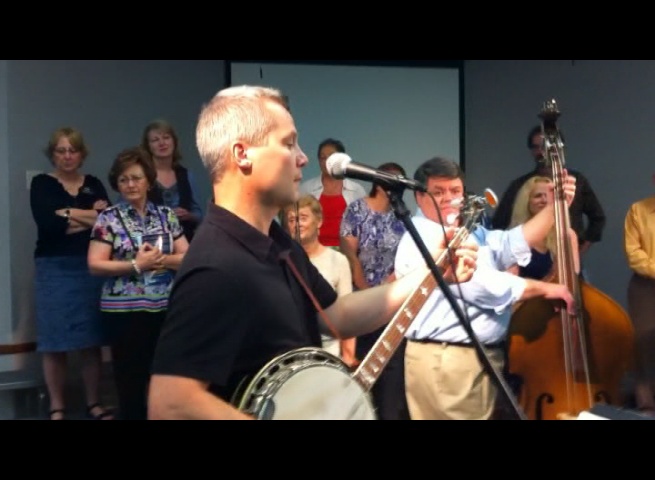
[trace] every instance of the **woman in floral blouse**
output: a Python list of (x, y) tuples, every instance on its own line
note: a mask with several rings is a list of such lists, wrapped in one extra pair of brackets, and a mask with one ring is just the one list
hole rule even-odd
[[(389, 198), (384, 188), (374, 181), (368, 195), (349, 204), (341, 220), (340, 233), (341, 252), (346, 255), (351, 266), (354, 290), (362, 290), (394, 280), (394, 262), (397, 246), (405, 230), (403, 222), (396, 217)], [(403, 340), (389, 360), (373, 387), (371, 392), (379, 420), (410, 420), (405, 397), (404, 382), (404, 353), (406, 340)], [(360, 361), (364, 359), (386, 327), (386, 325), (373, 332), (357, 337), (356, 342), (356, 356)], [(378, 169), (392, 174), (405, 176), (404, 168), (399, 164), (391, 162), (380, 165)]]
[(103, 211), (98, 217), (92, 232), (88, 255), (88, 264), (92, 274), (108, 277), (103, 286), (100, 305), (109, 337), (121, 419), (147, 420), (147, 393), (151, 364), (157, 339), (165, 316), (174, 275), (188, 247), (188, 243), (178, 219), (170, 207), (158, 206), (147, 200), (147, 193), (156, 180), (156, 172), (149, 154), (140, 147), (126, 149), (118, 154), (109, 172), (110, 186), (121, 194), (121, 202)]

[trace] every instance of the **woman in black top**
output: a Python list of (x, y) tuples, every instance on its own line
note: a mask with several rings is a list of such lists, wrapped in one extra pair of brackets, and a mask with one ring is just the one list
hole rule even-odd
[(80, 169), (88, 153), (82, 134), (74, 128), (62, 127), (53, 133), (44, 152), (55, 168), (50, 173), (37, 175), (32, 180), (30, 190), (30, 204), (38, 235), (35, 252), (35, 298), (37, 341), (37, 350), (42, 353), (43, 368), (49, 394), (51, 419), (64, 419), (66, 414), (64, 394), (68, 352), (76, 351), (80, 353), (88, 416), (94, 419), (112, 419), (111, 414), (103, 406), (99, 398), (99, 385), (101, 370), (101, 347), (104, 343), (99, 306), (101, 280), (90, 275), (86, 261), (91, 229), (99, 212), (108, 206), (109, 199), (105, 188), (99, 178), (81, 173)]

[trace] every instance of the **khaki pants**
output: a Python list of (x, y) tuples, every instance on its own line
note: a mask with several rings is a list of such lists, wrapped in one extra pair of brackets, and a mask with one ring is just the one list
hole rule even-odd
[[(407, 344), (405, 355), (405, 381), (408, 406), (412, 420), (483, 420), (490, 419), (494, 411), (497, 390), (493, 380), (485, 371), (477, 356), (476, 348), (434, 343), (422, 343), (409, 340)], [(501, 348), (486, 349), (492, 366), (501, 372), (504, 364), (504, 353)]]

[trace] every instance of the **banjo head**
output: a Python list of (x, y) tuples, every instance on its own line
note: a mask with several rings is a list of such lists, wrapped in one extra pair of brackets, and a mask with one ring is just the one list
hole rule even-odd
[(273, 420), (375, 420), (376, 416), (369, 393), (354, 379), (348, 366), (339, 358), (319, 348), (309, 347), (291, 351), (277, 357), (263, 367), (250, 382), (237, 406), (242, 410), (253, 415), (258, 419)]

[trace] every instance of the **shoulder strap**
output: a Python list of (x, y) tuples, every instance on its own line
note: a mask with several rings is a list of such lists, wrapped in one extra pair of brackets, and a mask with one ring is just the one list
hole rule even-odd
[(288, 266), (313, 303), (317, 311), (334, 337), (339, 340), (342, 340), (342, 338), (332, 324), (325, 313), (318, 301), (315, 297), (311, 290), (307, 285), (305, 281), (290, 257), (289, 250), (280, 255)]
[(138, 252), (138, 249), (129, 229), (128, 229), (121, 212), (119, 206), (117, 206), (116, 209), (116, 213), (119, 220), (128, 237), (133, 248), (133, 250), (136, 257), (136, 252)]

